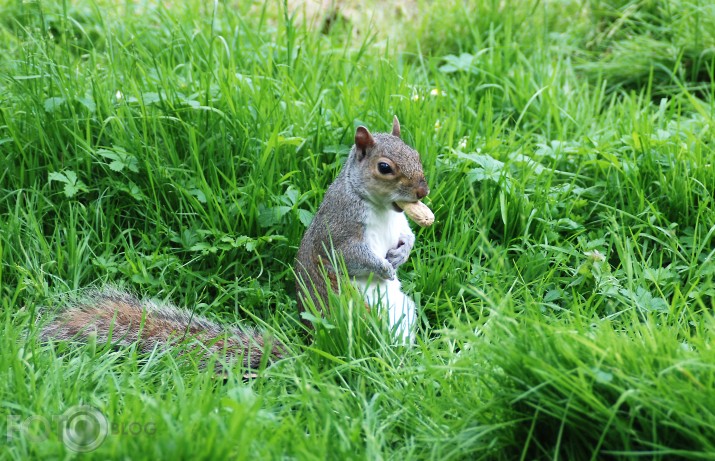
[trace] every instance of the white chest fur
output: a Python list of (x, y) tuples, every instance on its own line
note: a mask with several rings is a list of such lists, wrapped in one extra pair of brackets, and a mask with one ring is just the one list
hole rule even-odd
[[(386, 311), (389, 324), (397, 336), (405, 343), (412, 343), (414, 339), (414, 327), (416, 320), (416, 309), (414, 301), (401, 291), (401, 285), (398, 279), (390, 280), (382, 280), (373, 276), (370, 284), (367, 277), (356, 278), (355, 284), (365, 296), (366, 302), (372, 306), (379, 306)], [(404, 213), (399, 213), (388, 209), (386, 210), (370, 210), (366, 220), (366, 225), (364, 237), (366, 243), (377, 256), (384, 259), (390, 249), (397, 247), (401, 235), (413, 235)]]
[(382, 258), (386, 257), (387, 251), (397, 246), (401, 234), (412, 234), (405, 215), (390, 209), (382, 210), (369, 210), (367, 218), (364, 238), (366, 242), (375, 254)]

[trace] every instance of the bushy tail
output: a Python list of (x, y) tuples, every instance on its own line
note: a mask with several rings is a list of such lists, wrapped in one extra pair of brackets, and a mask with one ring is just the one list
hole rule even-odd
[(236, 328), (225, 329), (203, 317), (195, 315), (170, 304), (161, 304), (148, 300), (141, 300), (129, 293), (112, 288), (105, 288), (87, 294), (81, 302), (63, 311), (49, 324), (42, 329), (40, 334), (43, 341), (58, 340), (72, 340), (86, 342), (90, 336), (96, 336), (97, 343), (109, 343), (125, 346), (137, 343), (142, 351), (149, 352), (156, 348), (165, 348), (184, 343), (189, 350), (200, 349), (204, 351), (202, 363), (211, 355), (225, 356), (229, 363), (241, 358), (244, 367), (251, 370), (259, 369), (265, 353), (269, 362), (286, 357), (285, 347), (279, 342), (274, 340), (268, 345), (264, 334), (256, 330)]

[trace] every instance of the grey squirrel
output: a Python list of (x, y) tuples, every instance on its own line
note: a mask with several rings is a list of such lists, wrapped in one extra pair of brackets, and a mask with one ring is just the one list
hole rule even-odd
[(419, 154), (402, 141), (399, 121), (395, 115), (391, 134), (377, 132), (374, 136), (363, 126), (357, 127), (354, 145), (341, 172), (325, 193), (324, 199), (303, 238), (296, 259), (296, 286), (299, 310), (303, 313), (308, 296), (319, 310), (328, 306), (328, 290), (336, 290), (338, 273), (334, 265), (336, 256), (342, 258), (348, 276), (364, 295), (367, 305), (387, 308), (388, 321), (405, 343), (413, 341), (416, 315), (414, 302), (402, 292), (400, 283), (396, 276), (397, 268), (407, 260), (415, 241), (415, 237), (399, 204), (418, 202), (429, 193)]
[[(403, 341), (410, 342), (414, 339), (415, 303), (403, 293), (395, 271), (407, 260), (415, 240), (402, 208), (417, 202), (429, 193), (418, 153), (401, 141), (399, 121), (395, 115), (391, 134), (381, 133), (372, 134), (363, 126), (357, 127), (354, 145), (341, 172), (328, 189), (314, 219), (304, 235), (296, 259), (295, 271), (299, 311), (305, 311), (305, 300), (309, 296), (320, 310), (327, 306), (328, 290), (337, 288), (326, 286), (324, 274), (333, 282), (340, 275), (330, 261), (332, 255), (340, 256), (344, 262), (348, 276), (364, 294), (367, 305), (386, 307), (389, 321)], [(274, 361), (287, 356), (286, 347), (276, 341), (269, 343), (263, 332), (241, 328), (225, 328), (172, 305), (140, 300), (131, 294), (111, 288), (89, 293), (82, 302), (63, 311), (40, 332), (42, 340), (57, 339), (87, 341), (95, 335), (97, 342), (111, 342), (120, 345), (137, 344), (142, 351), (150, 351), (157, 347), (168, 347), (189, 339), (194, 346), (203, 348), (206, 356), (225, 352), (228, 359), (242, 357), (244, 368), (255, 371), (263, 361)]]

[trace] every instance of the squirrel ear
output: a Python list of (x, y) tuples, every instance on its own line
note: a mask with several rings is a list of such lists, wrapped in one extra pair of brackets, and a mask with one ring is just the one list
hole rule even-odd
[(394, 115), (392, 131), (392, 135), (395, 136), (399, 138), (401, 137), (400, 126), (399, 121), (396, 115)]
[(355, 138), (355, 144), (357, 148), (364, 151), (366, 149), (374, 146), (375, 144), (374, 139), (368, 130), (368, 129), (363, 126), (359, 126), (356, 131)]

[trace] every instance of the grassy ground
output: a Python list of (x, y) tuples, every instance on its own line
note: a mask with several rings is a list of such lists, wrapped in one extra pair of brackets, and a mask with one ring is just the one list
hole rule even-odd
[[(340, 13), (312, 20), (285, 11), (280, 3), (212, 2), (32, 2), (0, 0), (0, 436), (11, 436), (0, 447), (0, 459), (74, 458), (62, 434), (66, 412), (87, 404), (103, 412), (110, 426), (105, 441), (85, 458), (190, 459), (605, 459), (713, 459), (715, 455), (715, 282), (715, 167), (715, 6), (705, 1), (531, 1), (411, 2), (370, 22), (369, 9), (346, 5)], [(345, 311), (311, 343), (302, 339), (295, 305), (291, 265), (303, 231), (348, 151), (357, 123), (379, 132), (389, 129), (393, 113), (401, 117), (403, 137), (422, 154), (437, 224), (418, 233), (415, 250), (400, 276), (421, 305), (419, 343), (411, 349), (393, 347), (373, 320)], [(244, 383), (238, 372), (224, 383), (169, 354), (140, 355), (135, 349), (39, 344), (37, 324), (84, 287), (110, 282), (159, 299), (169, 299), (222, 322), (260, 323), (288, 343), (295, 356), (265, 371), (267, 378)]]

